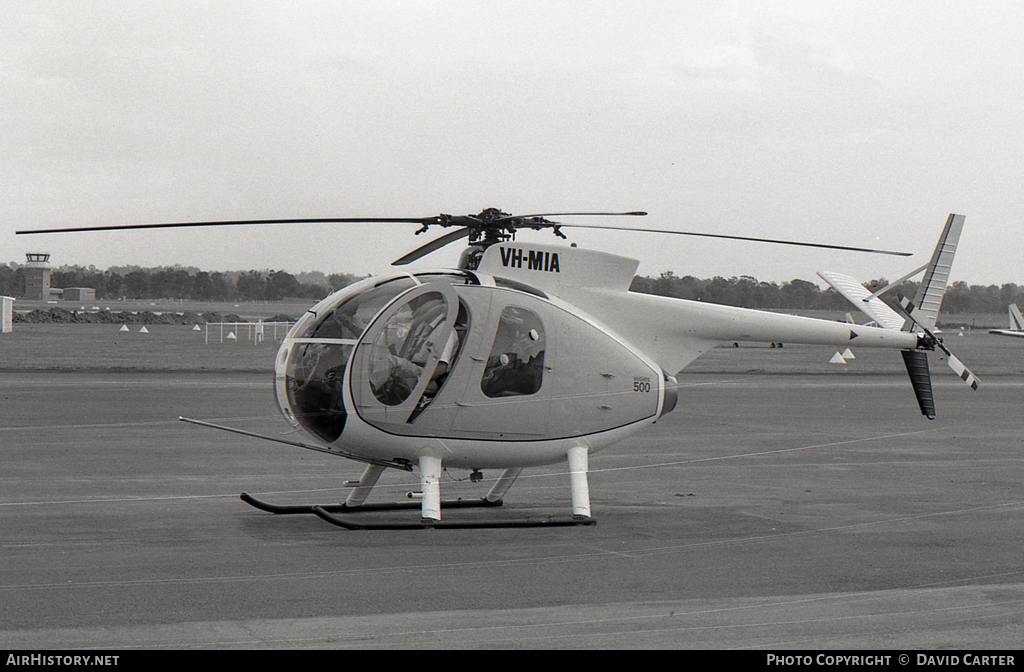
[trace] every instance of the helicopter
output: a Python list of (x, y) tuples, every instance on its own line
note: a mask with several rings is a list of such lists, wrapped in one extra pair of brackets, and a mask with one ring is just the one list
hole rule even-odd
[[(951, 213), (929, 263), (873, 294), (849, 276), (823, 272), (822, 277), (874, 321), (862, 325), (629, 292), (639, 260), (571, 246), (516, 241), (517, 231), (550, 229), (558, 238), (568, 239), (562, 229), (587, 228), (642, 231), (907, 256), (887, 250), (696, 232), (561, 223), (550, 217), (642, 217), (646, 212), (569, 212), (516, 216), (491, 207), (475, 215), (412, 218), (346, 218), (247, 220), (39, 229), (18, 234), (183, 227), (325, 222), (418, 223), (418, 235), (434, 227), (454, 229), (392, 262), (399, 268), (464, 238), (467, 243), (456, 268), (397, 272), (360, 281), (336, 291), (307, 310), (282, 341), (274, 361), (274, 391), (285, 422), (313, 440), (294, 441), (184, 417), (182, 421), (351, 459), (367, 465), (342, 504), (281, 505), (241, 493), (242, 501), (273, 514), (312, 514), (346, 529), (396, 529), (594, 525), (587, 477), (591, 455), (656, 423), (679, 404), (678, 376), (696, 358), (725, 342), (780, 342), (897, 349), (901, 352), (923, 416), (936, 417), (926, 353), (939, 348), (958, 375), (975, 390), (979, 381), (944, 345), (933, 329), (965, 217)], [(567, 462), (572, 515), (522, 519), (442, 520), (442, 508), (499, 507), (523, 469)], [(479, 499), (441, 500), (441, 474), (448, 469), (469, 470), (471, 481), (481, 481), (483, 469), (501, 470), (487, 494)], [(417, 473), (421, 490), (406, 502), (365, 503), (387, 468)], [(920, 271), (926, 272), (914, 300), (883, 302), (879, 296)], [(419, 520), (368, 521), (354, 514), (419, 508)]]

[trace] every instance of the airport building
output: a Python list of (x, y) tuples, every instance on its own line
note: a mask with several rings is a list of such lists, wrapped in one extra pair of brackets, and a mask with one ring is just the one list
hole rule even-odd
[(26, 286), (24, 299), (46, 301), (50, 299), (51, 268), (49, 264), (49, 253), (30, 252), (26, 254), (27, 260), (25, 271), (25, 280)]
[(96, 299), (96, 291), (94, 288), (76, 287), (68, 287), (63, 289), (63, 300), (68, 301), (91, 301)]
[(60, 288), (51, 287), (51, 267), (49, 263), (49, 253), (35, 252), (26, 253), (25, 280), (26, 286), (24, 299), (39, 301), (91, 301), (96, 299), (96, 289), (82, 287)]

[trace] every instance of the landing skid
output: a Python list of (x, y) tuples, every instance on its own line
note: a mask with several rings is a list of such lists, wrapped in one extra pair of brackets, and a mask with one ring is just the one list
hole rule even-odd
[[(313, 505), (279, 505), (260, 500), (246, 493), (242, 493), (239, 499), (258, 509), (280, 515), (303, 514), (317, 514), (317, 509), (330, 513), (345, 513), (349, 514), (380, 511), (421, 510), (421, 504), (415, 501), (405, 502), (351, 505), (345, 504)], [(441, 508), (464, 508), (499, 507), (503, 505), (503, 500), (492, 501), (482, 498), (481, 499), (441, 501)]]
[[(593, 525), (597, 523), (590, 515), (590, 503), (586, 475), (588, 467), (587, 445), (579, 444), (567, 448), (573, 516), (509, 519), (488, 519), (472, 521), (441, 521), (441, 509), (501, 507), (503, 503), (503, 497), (521, 472), (521, 468), (506, 468), (484, 498), (477, 499), (441, 501), (439, 483), (442, 472), (441, 459), (427, 452), (419, 456), (419, 465), (421, 490), (418, 501), (382, 504), (363, 504), (386, 466), (378, 464), (369, 464), (358, 481), (347, 481), (345, 485), (354, 488), (344, 503), (324, 505), (280, 505), (262, 501), (246, 493), (241, 494), (241, 500), (256, 508), (275, 514), (313, 514), (339, 527), (354, 530), (465, 529), (500, 528), (557, 527)], [(420, 509), (420, 521), (401, 522), (397, 521), (359, 522), (339, 514)]]
[(596, 520), (590, 517), (581, 516), (502, 520), (498, 519), (475, 521), (458, 521), (422, 519), (418, 522), (397, 522), (391, 521), (372, 523), (360, 523), (337, 516), (321, 507), (313, 505), (313, 512), (321, 518), (337, 526), (352, 530), (401, 530), (424, 529), (473, 529), (496, 528), (557, 527), (588, 525), (596, 525)]
[[(588, 516), (533, 518), (504, 520), (500, 519), (473, 521), (424, 520), (407, 522), (387, 521), (368, 523), (358, 522), (334, 514), (354, 514), (368, 512), (408, 510), (419, 510), (422, 506), (417, 502), (379, 503), (352, 506), (345, 504), (323, 505), (279, 505), (260, 500), (246, 493), (241, 493), (240, 499), (258, 509), (279, 515), (314, 514), (326, 521), (345, 529), (363, 530), (460, 529), (547, 527), (564, 527), (596, 524), (596, 520)], [(467, 508), (489, 508), (503, 506), (503, 500), (491, 501), (484, 498), (476, 500), (453, 500), (441, 502), (441, 509)]]

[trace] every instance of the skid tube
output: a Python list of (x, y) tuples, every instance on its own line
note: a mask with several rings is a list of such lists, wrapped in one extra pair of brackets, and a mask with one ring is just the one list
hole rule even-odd
[[(309, 514), (316, 514), (315, 508), (330, 513), (355, 513), (420, 509), (422, 505), (418, 502), (403, 502), (364, 504), (351, 506), (346, 504), (310, 505), (278, 505), (260, 500), (247, 493), (241, 493), (240, 499), (255, 508), (278, 515)], [(499, 507), (503, 505), (503, 499), (492, 501), (482, 498), (481, 499), (441, 501), (441, 508), (480, 508)]]
[[(448, 529), (520, 528), (527, 527), (564, 527), (596, 524), (596, 520), (587, 516), (514, 519), (505, 520), (495, 519), (476, 521), (436, 521), (426, 520), (402, 522), (388, 521), (369, 523), (358, 522), (336, 515), (340, 513), (349, 514), (386, 511), (419, 510), (422, 506), (417, 502), (377, 503), (352, 506), (344, 504), (318, 505), (279, 505), (260, 500), (247, 493), (241, 493), (241, 500), (258, 509), (278, 515), (313, 514), (341, 528), (356, 530)], [(503, 506), (503, 500), (492, 501), (482, 498), (473, 500), (450, 500), (441, 502), (442, 509), (469, 508), (489, 508)]]
[(370, 523), (356, 522), (334, 514), (322, 507), (315, 505), (311, 509), (317, 516), (334, 525), (351, 530), (401, 530), (424, 529), (476, 529), (499, 528), (552, 527), (564, 527), (596, 524), (596, 520), (588, 516), (580, 516), (527, 519), (495, 519), (476, 521), (421, 520), (405, 522), (389, 521)]

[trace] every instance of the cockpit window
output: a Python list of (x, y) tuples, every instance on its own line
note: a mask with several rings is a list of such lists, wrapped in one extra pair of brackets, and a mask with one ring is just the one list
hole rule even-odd
[(413, 286), (416, 282), (407, 276), (383, 283), (373, 288), (351, 297), (322, 317), (307, 336), (313, 338), (358, 339), (373, 318), (382, 308), (399, 294)]
[(283, 370), (287, 403), (293, 418), (312, 434), (329, 443), (337, 440), (343, 431), (347, 418), (342, 385), (351, 352), (366, 326), (383, 307), (401, 293), (415, 285), (415, 281), (407, 276), (382, 281), (375, 286), (344, 298), (343, 294), (334, 299), (330, 297), (310, 311), (297, 325), (291, 337), (293, 342)]
[(494, 343), (487, 361), (481, 384), (482, 393), (491, 398), (509, 396), (535, 394), (542, 385), (545, 345), (545, 338), (543, 325), (538, 315), (529, 309), (509, 306), (502, 310)]
[(427, 368), (433, 371), (446, 344), (434, 342), (444, 323), (448, 310), (446, 298), (440, 292), (429, 292), (414, 298), (389, 318), (373, 343), (369, 371), (369, 383), (371, 391), (380, 402), (389, 406), (400, 405), (409, 397)]
[(296, 420), (313, 434), (327, 442), (339, 439), (345, 425), (347, 414), (344, 406), (342, 384), (349, 357), (354, 346), (329, 343), (303, 343), (293, 345), (293, 351), (289, 357), (286, 372), (286, 389), (288, 401)]

